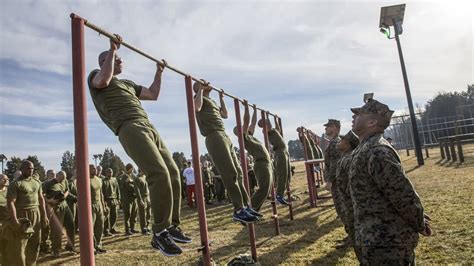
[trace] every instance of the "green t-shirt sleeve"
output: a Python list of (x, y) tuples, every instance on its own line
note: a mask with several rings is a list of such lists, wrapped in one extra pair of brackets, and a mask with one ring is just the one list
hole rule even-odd
[(132, 81), (130, 80), (121, 80), (124, 82), (133, 87), (135, 91), (135, 96), (139, 97), (143, 88), (143, 86), (139, 85), (138, 85)]
[(94, 69), (96, 70), (91, 71), (89, 75), (87, 80), (88, 84), (88, 86), (92, 89), (96, 89), (93, 87), (92, 80), (96, 74), (101, 70), (97, 69)]
[(10, 198), (15, 198), (16, 200), (18, 193), (18, 183), (14, 181), (15, 182), (10, 183), (8, 187), (7, 194), (7, 199)]

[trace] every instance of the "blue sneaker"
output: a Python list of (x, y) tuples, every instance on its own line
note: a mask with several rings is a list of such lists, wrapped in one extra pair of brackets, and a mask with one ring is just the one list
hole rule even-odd
[(246, 209), (242, 209), (239, 211), (234, 211), (233, 218), (234, 221), (242, 222), (246, 224), (248, 223), (252, 223), (258, 220), (258, 219), (256, 216), (252, 215), (245, 210)]
[(250, 214), (257, 217), (258, 218), (263, 217), (263, 215), (258, 212), (250, 207), (246, 207), (245, 210)]
[(276, 199), (279, 204), (283, 205), (288, 206), (289, 204), (284, 198), (283, 196), (276, 196)]

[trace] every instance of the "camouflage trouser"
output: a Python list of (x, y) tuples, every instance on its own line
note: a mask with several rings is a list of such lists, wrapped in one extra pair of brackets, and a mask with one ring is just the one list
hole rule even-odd
[(360, 261), (361, 265), (415, 265), (415, 260), (414, 247), (394, 246), (396, 247), (381, 247), (365, 246), (361, 246), (361, 259)]
[(331, 192), (336, 212), (338, 216), (341, 220), (344, 225), (346, 232), (349, 233), (348, 231), (347, 224), (346, 213), (344, 209), (344, 205), (340, 194), (338, 190), (337, 183), (334, 179), (331, 185)]

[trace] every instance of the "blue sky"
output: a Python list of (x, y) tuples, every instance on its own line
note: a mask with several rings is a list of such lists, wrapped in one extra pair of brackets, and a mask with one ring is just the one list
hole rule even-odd
[[(296, 138), (295, 127), (303, 125), (320, 134), (328, 117), (342, 120), (344, 133), (350, 129), (351, 114), (349, 108), (361, 105), (363, 92), (375, 92), (375, 97), (399, 112), (405, 112), (407, 104), (395, 41), (386, 39), (377, 29), (381, 6), (401, 3), (393, 1), (171, 1), (19, 1), (7, 0), (0, 2), (0, 126), (0, 153), (10, 156), (37, 155), (46, 168), (58, 169), (63, 151), (74, 149), (72, 109), (70, 13), (74, 12), (109, 31), (121, 34), (125, 40), (159, 58), (164, 58), (171, 64), (249, 101), (282, 117), (287, 140)], [(473, 83), (473, 38), (472, 1), (407, 1), (403, 35), (401, 40), (414, 102), (422, 105), (439, 91), (465, 90), (466, 84)], [(148, 102), (143, 105), (171, 151), (182, 151), (189, 156), (190, 146), (183, 77), (165, 70), (161, 94), (158, 102)], [(90, 154), (101, 153), (109, 146), (126, 161), (130, 162), (113, 133), (100, 121), (88, 95), (89, 148)], [(155, 69), (154, 63), (123, 48), (119, 52), (125, 63), (123, 76), (145, 86), (151, 83)], [(86, 28), (86, 55), (87, 73), (96, 67), (97, 54), (108, 48), (108, 40)], [(227, 103), (231, 116), (225, 121), (228, 132), (234, 125), (233, 102), (229, 99)], [(201, 151), (206, 151), (201, 136)]]

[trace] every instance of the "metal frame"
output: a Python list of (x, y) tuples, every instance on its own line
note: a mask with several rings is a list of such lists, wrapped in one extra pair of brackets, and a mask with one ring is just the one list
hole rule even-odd
[[(119, 41), (116, 36), (100, 28), (81, 17), (73, 13), (70, 16), (71, 20), (72, 52), (73, 88), (75, 142), (78, 195), (79, 235), (80, 239), (81, 265), (95, 265), (94, 254), (90, 188), (90, 175), (88, 165), (88, 144), (87, 123), (85, 58), (84, 45), (84, 25), (105, 36), (118, 42), (125, 47), (155, 62), (163, 64), (163, 60), (159, 60), (131, 45), (123, 41)], [(194, 77), (166, 63), (165, 67), (185, 77), (185, 84), (191, 144), (192, 148), (193, 164), (195, 169), (196, 189), (196, 198), (198, 209), (201, 244), (199, 249), (203, 254), (203, 265), (211, 265), (211, 260), (208, 235), (207, 223), (201, 172), (200, 157), (197, 134), (196, 121), (192, 84), (193, 80), (204, 84), (203, 80)], [(234, 100), (237, 124), (239, 132), (239, 138), (240, 154), (246, 189), (249, 190), (249, 185), (242, 131), (239, 102), (243, 103), (243, 100), (226, 92), (222, 89), (208, 85), (214, 90), (220, 92)], [(257, 254), (255, 240), (255, 226), (251, 223), (248, 228), (253, 260), (257, 261)], [(280, 234), (278, 218), (275, 202), (275, 192), (273, 183), (272, 190), (272, 199), (273, 217), (275, 222), (276, 234)], [(262, 112), (262, 118), (271, 115), (281, 123), (281, 118), (261, 108), (256, 108)], [(264, 130), (265, 146), (269, 149), (268, 136)], [(290, 204), (290, 218), (293, 220), (292, 209)], [(289, 188), (288, 195), (291, 201)]]

